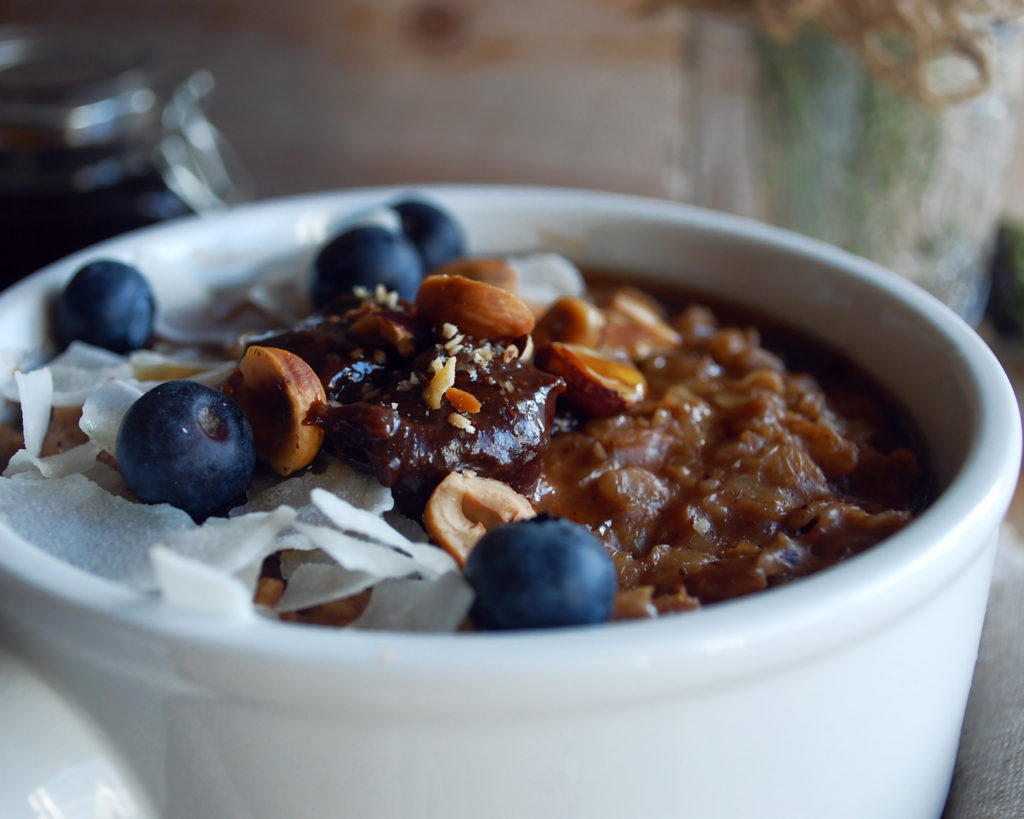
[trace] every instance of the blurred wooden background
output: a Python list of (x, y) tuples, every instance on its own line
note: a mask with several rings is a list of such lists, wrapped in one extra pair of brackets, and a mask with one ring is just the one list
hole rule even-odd
[[(182, 76), (199, 67), (211, 70), (217, 84), (207, 110), (253, 175), (258, 198), (354, 185), (443, 181), (511, 182), (576, 186), (671, 197), (681, 196), (684, 183), (680, 171), (683, 20), (673, 9), (644, 14), (645, 0), (0, 0), (0, 23), (39, 22), (84, 30), (110, 31), (149, 47), (171, 75)], [(1024, 217), (1024, 151), (1019, 151), (1011, 211)]]
[(258, 197), (373, 183), (444, 181), (496, 181), (579, 186), (667, 196), (673, 195), (679, 96), (679, 18), (673, 12), (639, 15), (636, 0), (173, 0), (0, 0), (0, 22), (53, 22), (69, 28), (111, 30), (150, 47), (173, 73), (209, 68), (217, 83), (207, 111), (253, 173)]

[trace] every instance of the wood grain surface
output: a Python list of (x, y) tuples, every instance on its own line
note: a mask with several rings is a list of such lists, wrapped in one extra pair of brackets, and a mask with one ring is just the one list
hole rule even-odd
[(0, 20), (53, 24), (85, 31), (99, 29), (150, 47), (172, 74), (207, 67), (218, 82), (209, 113), (251, 170), (259, 197), (362, 184), (435, 181), (515, 182), (577, 186), (665, 196), (672, 195), (679, 120), (678, 19), (671, 11), (643, 17), (628, 0), (246, 0), (0, 0)]

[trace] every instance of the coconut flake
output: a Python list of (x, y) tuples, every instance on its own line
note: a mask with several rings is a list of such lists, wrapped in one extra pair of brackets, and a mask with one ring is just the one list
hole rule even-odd
[(342, 499), (321, 489), (315, 489), (312, 494), (312, 501), (334, 525), (345, 532), (350, 532), (400, 550), (417, 564), (420, 572), (427, 576), (434, 576), (456, 568), (456, 563), (446, 552), (433, 545), (413, 542), (394, 529), (381, 517), (354, 507)]
[(322, 511), (332, 523), (344, 532), (356, 533), (363, 537), (372, 539), (380, 543), (402, 549), (409, 545), (409, 541), (389, 525), (376, 513), (358, 508), (344, 499), (321, 488), (314, 488), (311, 493), (311, 499), (314, 505)]
[(194, 529), (196, 525), (185, 512), (165, 504), (146, 505), (132, 502), (111, 494), (82, 475), (74, 474), (66, 477), (43, 480), (26, 475), (0, 479), (0, 518), (27, 541), (53, 556), (99, 576), (124, 583), (137, 589), (150, 590), (154, 585), (148, 555), (148, 546), (168, 537), (173, 532)]
[(156, 586), (165, 602), (173, 606), (198, 613), (234, 619), (248, 619), (254, 615), (251, 592), (240, 580), (228, 573), (168, 548), (157, 546), (150, 553)]
[(44, 439), (49, 425), (54, 390), (51, 370), (45, 367), (29, 372), (16, 372), (15, 377), (22, 414), (22, 426), (25, 449), (32, 456), (38, 456), (41, 452)]
[(377, 576), (366, 572), (350, 570), (338, 565), (311, 562), (301, 564), (293, 568), (283, 594), (274, 608), (276, 612), (291, 612), (354, 595), (370, 587), (379, 580)]
[(54, 406), (81, 406), (91, 392), (110, 378), (128, 379), (132, 378), (132, 370), (127, 358), (80, 341), (73, 341), (67, 349), (47, 365), (52, 374), (54, 394), (53, 399)]
[(177, 325), (172, 317), (158, 314), (154, 323), (154, 331), (156, 335), (171, 342), (183, 345), (196, 346), (213, 346), (225, 349), (230, 349), (240, 334), (240, 329), (224, 328), (209, 329), (209, 324), (193, 327), (183, 321), (183, 317), (190, 311), (182, 311), (182, 315), (173, 317), (184, 322)]
[(350, 570), (367, 572), (378, 578), (407, 576), (419, 572), (423, 567), (410, 556), (389, 546), (361, 539), (325, 526), (318, 526), (297, 522), (295, 526), (296, 530), (305, 535), (340, 565)]
[(404, 578), (384, 580), (375, 587), (365, 610), (351, 625), (355, 628), (407, 631), (454, 631), (463, 623), (474, 598), (473, 590), (458, 571), (449, 571), (435, 579)]
[(255, 489), (246, 503), (228, 513), (232, 516), (244, 515), (254, 511), (268, 511), (285, 503), (299, 510), (299, 518), (305, 522), (322, 524), (327, 521), (323, 514), (311, 506), (311, 495), (314, 489), (321, 489), (344, 499), (354, 506), (376, 515), (391, 509), (394, 503), (390, 489), (381, 485), (375, 478), (357, 470), (339, 460), (331, 458), (324, 469), (317, 471), (308, 471), (283, 481), (277, 478), (266, 487)]
[(237, 368), (237, 362), (203, 358), (193, 351), (177, 351), (173, 353), (153, 350), (138, 350), (131, 353), (128, 360), (135, 378), (139, 381), (161, 381), (179, 379), (188, 379), (219, 384)]
[(383, 519), (393, 528), (408, 540), (414, 543), (429, 543), (429, 537), (421, 524), (396, 509), (389, 509), (382, 513)]
[(90, 441), (63, 452), (44, 457), (31, 455), (26, 449), (20, 450), (13, 455), (3, 473), (3, 477), (11, 477), (35, 471), (40, 477), (57, 478), (89, 472), (95, 464), (100, 448)]
[(543, 308), (563, 296), (581, 297), (585, 291), (585, 282), (577, 266), (564, 256), (556, 253), (536, 253), (505, 259), (517, 275), (517, 293), (526, 303)]
[(171, 533), (154, 546), (203, 563), (212, 569), (241, 578), (253, 589), (261, 564), (266, 557), (279, 549), (277, 537), (293, 524), (297, 512), (289, 506), (282, 506), (272, 512), (261, 512), (234, 518), (211, 518), (195, 529), (178, 533)]
[(89, 437), (90, 441), (102, 449), (116, 456), (116, 440), (123, 417), (130, 407), (144, 392), (141, 386), (136, 382), (112, 379), (105, 382), (88, 395), (84, 403), (79, 423), (80, 429)]
[(289, 326), (309, 315), (311, 307), (308, 297), (303, 290), (296, 288), (293, 276), (279, 281), (271, 281), (254, 285), (248, 288), (246, 296), (248, 302), (281, 325)]

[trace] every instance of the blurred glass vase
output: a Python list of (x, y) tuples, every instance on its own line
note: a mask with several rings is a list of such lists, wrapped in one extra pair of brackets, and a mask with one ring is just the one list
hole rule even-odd
[[(870, 72), (860, 57), (811, 24), (786, 41), (775, 40), (755, 25), (741, 20), (700, 13), (689, 16), (684, 85), (682, 196), (687, 201), (782, 226), (826, 241), (876, 261), (919, 284), (972, 323), (980, 319), (988, 289), (988, 260), (994, 235), (1006, 203), (1017, 132), (1012, 109), (1021, 65), (1019, 29), (1005, 25), (995, 29), (991, 79), (985, 92), (957, 104), (938, 107), (907, 96)], [(962, 83), (962, 65), (951, 57), (948, 64), (936, 64), (934, 82)]]

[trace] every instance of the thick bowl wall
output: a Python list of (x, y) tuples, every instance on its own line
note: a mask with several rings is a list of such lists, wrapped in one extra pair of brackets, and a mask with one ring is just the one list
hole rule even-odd
[[(1012, 391), (992, 354), (970, 329), (931, 297), (885, 271), (832, 248), (759, 225), (669, 203), (588, 192), (487, 187), (429, 190), (464, 222), (474, 253), (555, 249), (586, 265), (669, 279), (776, 317), (843, 350), (904, 404), (921, 431), (941, 493), (919, 520), (876, 548), (826, 572), (782, 588), (660, 621), (534, 634), (435, 636), (342, 632), (262, 621), (224, 622), (184, 614), (63, 565), (0, 529), (0, 630), (5, 644), (16, 649), (110, 737), (153, 814), (172, 819), (202, 816), (276, 817), (306, 813), (383, 817), (611, 817), (638, 810), (696, 817), (936, 817), (945, 798), (978, 644), (998, 527), (1015, 484), (1020, 457), (1020, 423)], [(0, 348), (42, 341), (43, 293), (54, 292), (83, 258), (101, 253), (134, 261), (154, 278), (161, 304), (185, 303), (211, 274), (228, 281), (270, 257), (309, 256), (343, 216), (387, 200), (395, 191), (367, 190), (270, 203), (129, 235), (59, 264), (0, 296)]]

